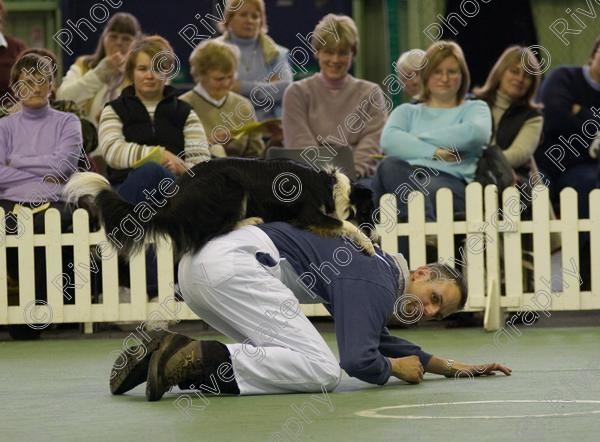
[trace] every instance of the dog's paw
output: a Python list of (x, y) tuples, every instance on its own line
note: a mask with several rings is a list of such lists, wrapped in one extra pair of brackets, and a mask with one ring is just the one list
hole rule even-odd
[(375, 256), (375, 248), (372, 242), (366, 234), (364, 233), (353, 224), (347, 221), (343, 221), (342, 231), (343, 235), (350, 239), (353, 242), (363, 250), (361, 251), (369, 256)]
[(263, 218), (257, 217), (251, 217), (240, 220), (236, 225), (236, 229), (247, 225), (254, 225), (263, 224), (264, 222)]
[(375, 247), (371, 241), (370, 239), (360, 232), (353, 238), (352, 238), (359, 246), (363, 248), (363, 252), (369, 256), (374, 256), (375, 254)]

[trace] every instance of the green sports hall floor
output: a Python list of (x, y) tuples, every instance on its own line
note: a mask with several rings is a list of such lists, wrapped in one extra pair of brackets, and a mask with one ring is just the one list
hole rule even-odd
[[(107, 387), (111, 351), (121, 348), (128, 332), (110, 329), (85, 337), (74, 328), (47, 330), (39, 341), (19, 342), (10, 340), (4, 328), (0, 332), (0, 441), (268, 441), (314, 440), (318, 441), (600, 441), (600, 311), (582, 315), (561, 319), (559, 314), (530, 326), (519, 326), (520, 336), (513, 331), (513, 342), (499, 336), (495, 345), (494, 335), (478, 329), (447, 329), (440, 326), (420, 326), (415, 329), (394, 329), (393, 333), (417, 343), (431, 353), (471, 362), (487, 362), (489, 353), (482, 355), (482, 346), (489, 344), (494, 350), (496, 359), (513, 368), (513, 375), (451, 381), (428, 373), (421, 385), (408, 385), (396, 379), (384, 387), (371, 386), (345, 376), (336, 392), (326, 397), (321, 393), (242, 397), (206, 396), (205, 400), (189, 392), (194, 409), (183, 412), (173, 404), (183, 393), (178, 390), (167, 394), (160, 402), (145, 402), (143, 385), (122, 396), (111, 396)], [(200, 338), (215, 336), (198, 322), (176, 324), (172, 329)], [(332, 348), (337, 349), (330, 322), (316, 324)], [(304, 419), (296, 410), (308, 403), (313, 405), (304, 407)], [(549, 403), (546, 398), (575, 402)]]

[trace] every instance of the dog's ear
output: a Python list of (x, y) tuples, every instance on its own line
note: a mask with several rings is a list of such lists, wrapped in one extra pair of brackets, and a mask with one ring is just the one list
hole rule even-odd
[(372, 190), (365, 186), (360, 184), (353, 184), (350, 196), (350, 202), (355, 214), (350, 218), (354, 220), (359, 224), (366, 222), (368, 223), (373, 222), (371, 218), (375, 208)]

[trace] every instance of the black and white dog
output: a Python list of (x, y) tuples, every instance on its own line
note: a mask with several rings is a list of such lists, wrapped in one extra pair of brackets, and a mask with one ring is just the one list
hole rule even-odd
[[(220, 158), (198, 164), (169, 186), (163, 186), (168, 197), (162, 206), (144, 202), (134, 205), (122, 199), (103, 176), (91, 172), (76, 173), (68, 181), (63, 191), (66, 201), (78, 205), (91, 197), (99, 212), (103, 227), (122, 255), (129, 256), (142, 248), (146, 237), (168, 236), (172, 239), (178, 256), (198, 251), (212, 238), (231, 231), (240, 225), (276, 221), (286, 221), (298, 227), (308, 229), (318, 234), (332, 236), (346, 236), (364, 249), (365, 254), (374, 255), (374, 247), (369, 238), (373, 235), (371, 217), (374, 208), (370, 189), (351, 185), (349, 178), (335, 169), (317, 171), (296, 162), (281, 159), (265, 160), (234, 158)], [(133, 235), (122, 227), (123, 220), (135, 217), (143, 228), (141, 235)], [(363, 232), (355, 226), (362, 226)]]

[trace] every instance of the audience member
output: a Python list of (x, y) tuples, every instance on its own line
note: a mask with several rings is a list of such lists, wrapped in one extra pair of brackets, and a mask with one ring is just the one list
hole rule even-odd
[(267, 20), (264, 0), (227, 0), (225, 5), (224, 20), (219, 29), (224, 33), (219, 39), (237, 46), (240, 50), (240, 62), (238, 68), (238, 75), (233, 85), (232, 90), (250, 99), (255, 107), (258, 120), (263, 120), (273, 118), (281, 118), (282, 112), (281, 102), (284, 92), (294, 78), (287, 58), (289, 50), (277, 44), (268, 34)]
[(417, 190), (426, 194), (426, 219), (435, 220), (435, 197), (438, 189), (446, 187), (453, 192), (454, 213), (465, 211), (465, 186), (473, 180), (478, 161), (485, 146), (490, 140), (492, 123), (488, 106), (482, 100), (464, 100), (470, 84), (470, 74), (461, 48), (455, 42), (439, 41), (429, 47), (425, 55), (428, 61), (421, 73), (421, 104), (402, 104), (393, 111), (383, 130), (381, 144), (387, 156), (379, 166), (373, 184), (377, 206), (383, 194), (389, 193), (397, 196), (398, 212), (401, 217), (407, 217), (407, 198), (410, 191)]
[[(75, 115), (55, 110), (48, 106), (54, 80), (54, 72), (50, 67), (51, 61), (46, 57), (31, 53), (19, 57), (11, 71), (11, 86), (19, 89), (19, 111), (0, 119), (0, 205), (5, 211), (5, 226), (7, 233), (22, 234), (23, 222), (29, 216), (15, 204), (30, 208), (34, 211), (33, 219), (34, 233), (44, 233), (44, 210), (52, 206), (61, 212), (62, 229), (67, 230), (71, 223), (71, 213), (62, 201), (62, 186), (76, 170), (82, 147), (81, 124)], [(36, 293), (39, 298), (46, 295), (45, 254), (43, 248), (37, 247), (34, 252)], [(14, 278), (18, 277), (17, 249), (10, 247), (7, 251), (7, 270)]]
[[(600, 35), (596, 40), (586, 66), (560, 66), (553, 70), (543, 82), (537, 99), (543, 104), (544, 126), (541, 146), (536, 153), (536, 160), (542, 172), (551, 179), (551, 193), (554, 201), (558, 202), (558, 194), (564, 187), (572, 187), (578, 192), (579, 214), (582, 218), (588, 218), (588, 194), (598, 183), (598, 162), (594, 149), (588, 150), (591, 145), (597, 146), (600, 142), (598, 131), (598, 122), (600, 102)], [(596, 126), (584, 124), (589, 120), (595, 121)]]
[(504, 51), (490, 72), (485, 83), (482, 87), (473, 89), (474, 95), (488, 104), (492, 113), (493, 127), (493, 133), (492, 142), (500, 147), (509, 163), (514, 168), (520, 182), (527, 182), (531, 172), (537, 172), (533, 155), (539, 144), (542, 131), (543, 119), (538, 105), (533, 100), (540, 82), (540, 66), (534, 54), (528, 48), (521, 46), (511, 46)]
[(132, 48), (125, 66), (126, 77), (133, 84), (124, 89), (119, 98), (107, 104), (101, 115), (99, 129), (100, 150), (108, 166), (108, 177), (112, 184), (118, 186), (120, 194), (126, 199), (136, 203), (139, 196), (143, 199), (142, 188), (152, 188), (164, 177), (174, 178), (186, 172), (187, 168), (209, 158), (208, 145), (200, 120), (189, 104), (178, 99), (178, 90), (166, 84), (166, 78), (160, 74), (170, 64), (174, 64), (174, 57), (160, 59), (161, 67), (152, 66), (152, 61), (158, 53), (173, 54), (170, 44), (160, 36), (149, 36), (142, 39)]
[(402, 53), (395, 64), (396, 73), (399, 80), (404, 84), (403, 89), (405, 95), (408, 101), (417, 101), (420, 93), (420, 79), (419, 81), (420, 72), (426, 63), (425, 56), (425, 51), (418, 49), (412, 49)]
[(240, 128), (245, 124), (257, 121), (254, 108), (249, 100), (231, 90), (234, 82), (239, 62), (239, 49), (235, 46), (216, 40), (206, 40), (197, 46), (190, 56), (190, 63), (192, 75), (196, 83), (194, 89), (182, 95), (180, 99), (190, 104), (200, 118), (209, 142), (213, 145), (222, 145), (228, 156), (253, 157), (262, 157), (265, 148), (260, 132), (252, 132), (235, 139), (232, 135), (232, 131)]
[(4, 34), (4, 24), (6, 21), (7, 14), (5, 2), (0, 0), (0, 97), (4, 97), (6, 94), (11, 92), (9, 86), (11, 74), (11, 69), (21, 52), (26, 49), (26, 44), (19, 39)]
[(128, 84), (125, 75), (125, 67), (128, 52), (132, 44), (141, 36), (141, 29), (137, 19), (132, 14), (120, 12), (113, 15), (106, 25), (100, 37), (95, 54), (79, 57), (70, 68), (57, 91), (57, 99), (62, 100), (71, 100), (81, 107), (87, 119), (97, 126), (103, 108), (106, 103), (118, 97), (123, 88)]
[[(122, 197), (131, 203), (150, 202), (147, 195), (157, 194), (159, 184), (165, 180), (172, 180), (186, 172), (188, 168), (202, 161), (208, 160), (210, 156), (202, 124), (189, 104), (177, 99), (178, 91), (166, 83), (166, 78), (160, 72), (168, 72), (175, 62), (172, 48), (166, 40), (159, 36), (150, 36), (142, 38), (131, 50), (125, 66), (125, 76), (132, 84), (123, 90), (120, 97), (109, 103), (102, 112), (99, 125), (99, 148), (107, 164), (108, 179)], [(157, 292), (157, 278), (153, 253), (146, 253), (147, 290), (151, 296)], [(155, 58), (160, 53), (161, 57)]]
[[(600, 148), (600, 134), (598, 130), (598, 120), (600, 113), (600, 35), (595, 42), (586, 65), (582, 66), (560, 66), (553, 70), (541, 85), (538, 99), (543, 103), (544, 126), (541, 146), (536, 153), (536, 159), (544, 176), (550, 176), (551, 194), (555, 207), (558, 207), (560, 191), (566, 187), (572, 187), (577, 191), (578, 197), (579, 218), (589, 218), (589, 192), (596, 187), (600, 187), (600, 179), (598, 167), (598, 148)], [(579, 233), (580, 247), (579, 266), (582, 279), (582, 290), (589, 289), (591, 266), (589, 233)]]
[(0, 199), (12, 202), (20, 202), (39, 206), (46, 202), (60, 206), (62, 185), (76, 169), (81, 153), (82, 138), (79, 120), (72, 114), (55, 110), (48, 106), (55, 74), (46, 68), (52, 63), (49, 59), (36, 54), (29, 53), (20, 57), (14, 65), (11, 74), (11, 85), (19, 84), (20, 95), (19, 111), (0, 119)]
[(312, 36), (311, 44), (315, 48), (320, 71), (310, 77), (294, 83), (289, 87), (284, 96), (284, 106), (283, 125), (285, 147), (332, 146), (349, 145), (353, 148), (355, 168), (359, 177), (368, 177), (374, 173), (376, 162), (372, 155), (380, 153), (379, 141), (387, 116), (388, 104), (380, 87), (372, 82), (355, 78), (349, 72), (358, 49), (359, 37), (355, 23), (350, 17), (328, 13), (317, 25)]
[[(97, 129), (90, 121), (86, 119), (82, 111), (76, 103), (70, 100), (55, 100), (56, 84), (56, 79), (52, 84), (52, 86), (49, 97), (49, 103), (52, 108), (59, 111), (72, 113), (76, 115), (80, 121), (83, 139), (83, 149), (87, 156), (96, 149), (98, 145)], [(28, 54), (35, 54), (40, 56), (44, 59), (41, 65), (46, 71), (55, 73), (58, 69), (58, 64), (56, 56), (53, 52), (43, 48), (29, 48), (22, 52), (21, 56)], [(0, 108), (0, 117), (4, 117), (20, 110), (21, 105), (16, 105), (6, 108)], [(88, 167), (86, 158), (82, 156), (80, 166)], [(92, 165), (92, 169), (96, 170)]]

